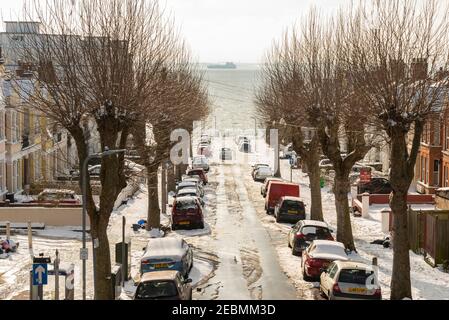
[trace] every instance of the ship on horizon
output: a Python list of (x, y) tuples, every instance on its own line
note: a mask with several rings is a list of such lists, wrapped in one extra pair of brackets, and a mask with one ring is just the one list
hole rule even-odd
[(232, 62), (227, 62), (224, 64), (211, 64), (207, 66), (207, 68), (212, 69), (237, 69), (237, 65)]

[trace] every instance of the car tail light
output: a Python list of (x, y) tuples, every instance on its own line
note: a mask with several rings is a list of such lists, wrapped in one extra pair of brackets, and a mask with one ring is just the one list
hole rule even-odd
[(320, 267), (322, 265), (322, 261), (318, 259), (314, 259), (312, 258), (307, 261), (307, 264), (312, 267)]
[(381, 289), (380, 288), (376, 289), (376, 290), (374, 294), (375, 297), (381, 297)]
[(334, 294), (337, 293), (341, 293), (341, 288), (340, 290), (339, 286), (338, 283), (334, 284), (333, 288), (333, 292)]
[(296, 234), (296, 239), (305, 239), (305, 235), (299, 232)]

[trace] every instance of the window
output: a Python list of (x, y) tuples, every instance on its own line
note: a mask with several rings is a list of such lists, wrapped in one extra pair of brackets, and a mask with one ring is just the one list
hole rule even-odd
[(441, 144), (440, 137), (440, 126), (438, 122), (436, 121), (434, 126), (434, 130), (433, 145), (438, 146), (442, 145)]
[(444, 187), (448, 187), (448, 167), (446, 166), (444, 166)]
[(39, 181), (41, 177), (41, 156), (39, 153), (35, 153), (34, 171), (34, 177), (35, 181)]
[(424, 164), (425, 159), (424, 156), (421, 156), (421, 175), (420, 180), (421, 182), (425, 182), (425, 162)]
[(334, 279), (336, 272), (337, 274), (338, 268), (336, 264), (333, 264), (329, 270), (329, 277), (332, 279)]
[(35, 134), (39, 134), (40, 132), (40, 116), (37, 114), (35, 114), (34, 117), (34, 132)]
[(4, 140), (5, 138), (5, 113), (6, 112), (2, 111), (0, 113), (0, 140)]
[(5, 191), (3, 190), (4, 182), (4, 161), (0, 161), (0, 192), (1, 192)]
[[(368, 281), (369, 276), (373, 275), (373, 271), (362, 270), (358, 269), (342, 269), (340, 273), (338, 281), (342, 283), (347, 283), (364, 285), (367, 284), (367, 279)], [(374, 277), (371, 281), (371, 284), (374, 284)]]

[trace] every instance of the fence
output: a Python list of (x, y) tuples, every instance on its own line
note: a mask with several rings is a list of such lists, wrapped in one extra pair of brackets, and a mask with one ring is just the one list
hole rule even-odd
[(445, 261), (449, 260), (449, 214), (444, 214), (428, 214), (426, 217), (424, 243), (424, 247), (425, 259), (430, 265), (435, 266), (439, 264), (443, 264)]

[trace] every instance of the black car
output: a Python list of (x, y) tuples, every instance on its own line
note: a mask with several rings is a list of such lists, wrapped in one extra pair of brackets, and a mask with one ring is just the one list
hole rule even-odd
[(302, 251), (308, 247), (313, 240), (326, 240), (335, 241), (332, 235), (328, 225), (324, 222), (312, 220), (302, 220), (292, 227), (289, 233), (288, 238), (288, 245), (292, 250), (292, 255), (301, 255)]
[(285, 196), (280, 199), (274, 210), (274, 217), (276, 218), (276, 222), (280, 222), (284, 221), (286, 222), (295, 223), (306, 218), (305, 206), (303, 202), (297, 197), (289, 197)]
[(358, 194), (368, 193), (371, 194), (389, 194), (393, 191), (390, 183), (389, 180), (382, 178), (372, 178), (370, 182), (366, 183), (359, 183), (358, 188)]

